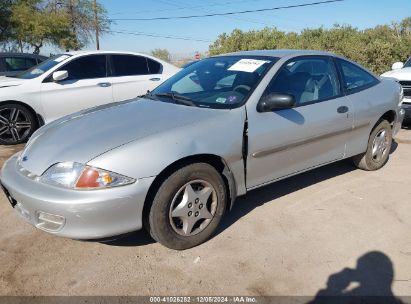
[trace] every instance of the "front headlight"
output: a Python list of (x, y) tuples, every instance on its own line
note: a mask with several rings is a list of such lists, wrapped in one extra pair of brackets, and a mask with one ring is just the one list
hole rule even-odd
[(65, 162), (63, 163), (57, 163), (46, 170), (40, 178), (40, 181), (44, 183), (62, 187), (72, 189), (85, 190), (90, 189), (101, 189), (127, 185), (135, 182), (133, 178), (126, 177), (116, 173), (74, 162)]

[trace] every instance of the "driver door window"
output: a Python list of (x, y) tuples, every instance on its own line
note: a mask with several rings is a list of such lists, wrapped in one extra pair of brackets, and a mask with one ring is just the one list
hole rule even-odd
[(61, 68), (60, 70), (68, 70), (68, 76), (67, 80), (76, 80), (91, 79), (102, 78), (107, 77), (107, 70), (106, 55), (94, 55), (90, 56), (87, 56), (76, 59)]
[(288, 94), (294, 96), (297, 106), (329, 99), (340, 95), (340, 92), (337, 74), (332, 60), (326, 57), (322, 58), (301, 58), (295, 59), (285, 64), (270, 84), (265, 93), (267, 95), (274, 93)]

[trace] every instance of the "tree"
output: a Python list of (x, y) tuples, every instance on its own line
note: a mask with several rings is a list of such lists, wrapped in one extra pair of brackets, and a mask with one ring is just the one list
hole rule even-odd
[(46, 44), (53, 45), (69, 50), (72, 49), (77, 50), (90, 43), (93, 39), (95, 32), (105, 33), (109, 30), (110, 22), (106, 15), (106, 10), (99, 4), (94, 5), (93, 0), (0, 0), (0, 40), (2, 49), (6, 49), (13, 48), (16, 44), (21, 52), (25, 49), (33, 49), (33, 53), (39, 53), (42, 46)]
[(12, 0), (0, 0), (0, 42), (4, 42), (9, 40), (11, 36), (11, 32), (12, 28), (11, 27), (11, 23), (10, 19), (12, 14), (11, 7), (14, 1)]
[(209, 46), (209, 53), (212, 55), (243, 50), (266, 49), (305, 49), (324, 50), (345, 56), (353, 60), (358, 62), (378, 74), (390, 69), (392, 63), (396, 61), (405, 61), (411, 54), (411, 16), (398, 23), (394, 23), (390, 25), (380, 25), (370, 29), (360, 30), (348, 25), (334, 25), (331, 29), (319, 28), (305, 29), (298, 33), (294, 32), (290, 32), (286, 33), (275, 28), (265, 28), (261, 30), (244, 32), (237, 29), (228, 34), (224, 33), (218, 36), (217, 40)]
[(46, 43), (52, 44), (68, 34), (68, 19), (62, 12), (56, 11), (49, 11), (45, 8), (42, 8), (40, 0), (32, 0), (30, 1), (18, 1), (12, 8), (12, 12), (11, 21), (14, 28), (14, 38), (18, 43), (20, 47), (20, 51), (23, 51), (23, 44), (26, 44), (33, 48), (33, 53), (39, 54), (41, 47)]
[(167, 61), (165, 62), (170, 62), (171, 60), (171, 56), (168, 50), (166, 49), (155, 49), (151, 51), (151, 55), (162, 60)]
[(90, 43), (93, 39), (93, 35), (97, 29), (100, 35), (109, 32), (111, 22), (107, 16), (107, 12), (101, 4), (97, 3), (95, 7), (92, 0), (52, 0), (52, 2), (56, 8), (65, 12), (69, 20), (70, 26), (70, 35), (64, 39), (60, 39), (59, 46), (67, 50), (72, 49), (77, 50)]

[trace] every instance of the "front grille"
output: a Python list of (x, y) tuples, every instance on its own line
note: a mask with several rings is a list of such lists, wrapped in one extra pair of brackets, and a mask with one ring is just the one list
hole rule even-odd
[(399, 82), (401, 85), (404, 91), (404, 97), (411, 98), (411, 81), (399, 81)]
[(411, 87), (411, 81), (399, 81), (399, 83), (403, 86), (407, 86)]

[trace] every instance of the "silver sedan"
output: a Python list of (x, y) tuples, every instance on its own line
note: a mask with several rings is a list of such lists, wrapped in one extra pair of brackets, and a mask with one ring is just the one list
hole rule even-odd
[(195, 246), (209, 239), (237, 197), (251, 190), (293, 175), (346, 158), (352, 158), (355, 165), (364, 170), (378, 170), (388, 161), (392, 139), (400, 127), (403, 117), (401, 106), (403, 95), (399, 84), (389, 79), (381, 79), (350, 60), (329, 53), (310, 51), (275, 50), (242, 52), (213, 57), (192, 64), (140, 99), (107, 105), (86, 110), (64, 117), (39, 129), (33, 135), (23, 151), (10, 158), (3, 166), (0, 179), (3, 189), (11, 204), (26, 221), (38, 228), (56, 235), (77, 239), (96, 239), (115, 236), (146, 228), (153, 238), (169, 248), (184, 249)]

